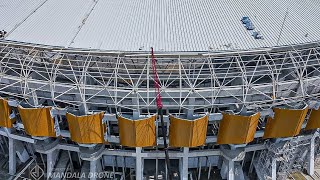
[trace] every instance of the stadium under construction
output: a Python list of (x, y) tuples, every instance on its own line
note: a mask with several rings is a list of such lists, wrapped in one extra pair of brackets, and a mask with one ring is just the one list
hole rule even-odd
[(0, 179), (30, 178), (35, 179), (66, 179), (70, 178), (89, 179), (222, 179), (234, 180), (257, 179), (320, 179), (320, 131), (320, 2), (316, 0), (214, 0), (107, 0), (1, 0), (0, 6)]

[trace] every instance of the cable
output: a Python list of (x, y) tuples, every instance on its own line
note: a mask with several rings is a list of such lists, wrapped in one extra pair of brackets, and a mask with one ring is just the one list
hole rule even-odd
[(170, 161), (169, 157), (168, 146), (166, 138), (166, 131), (164, 122), (163, 117), (163, 106), (161, 96), (160, 88), (159, 79), (156, 67), (156, 61), (154, 53), (153, 47), (151, 47), (152, 61), (152, 66), (154, 78), (154, 85), (156, 93), (156, 101), (158, 112), (158, 114), (160, 118), (162, 130), (163, 138), (164, 142), (165, 158), (166, 165), (168, 172), (168, 179), (171, 180), (172, 180), (172, 177), (170, 169)]

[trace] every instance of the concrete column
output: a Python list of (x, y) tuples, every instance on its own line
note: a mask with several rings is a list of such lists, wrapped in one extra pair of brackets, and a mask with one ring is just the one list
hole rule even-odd
[(54, 156), (53, 158), (54, 154), (54, 151), (47, 154), (47, 172), (46, 176), (47, 174), (47, 179), (49, 179), (49, 177), (50, 177), (53, 170), (54, 164)]
[(180, 160), (179, 166), (180, 170), (180, 176), (181, 178), (179, 179), (184, 180), (188, 180), (188, 157), (189, 149), (188, 147), (184, 147), (183, 150), (184, 155)]
[(90, 161), (90, 174), (89, 172), (90, 176), (90, 180), (95, 180), (96, 178), (94, 174), (97, 172), (97, 160), (93, 160), (95, 161)]
[(136, 171), (135, 169), (136, 173), (136, 180), (143, 180), (143, 168), (144, 164), (143, 162), (143, 158), (141, 157), (142, 149), (141, 147), (137, 147), (136, 150)]
[(47, 154), (47, 171), (46, 176), (47, 174), (47, 178), (48, 180), (50, 176), (53, 172), (54, 167), (59, 153), (61, 151), (59, 150), (55, 150)]
[(239, 180), (245, 180), (244, 174), (243, 171), (242, 166), (238, 160), (237, 162), (233, 162), (235, 163), (234, 166), (234, 179)]
[(234, 161), (230, 160), (228, 160), (228, 175), (227, 179), (230, 180), (234, 180), (235, 179), (234, 176)]
[(222, 158), (222, 163), (220, 171), (220, 175), (222, 179), (227, 179), (228, 167), (228, 165), (226, 163), (227, 160), (223, 157)]
[(235, 167), (234, 163), (236, 163), (230, 159), (224, 158), (223, 161), (222, 166), (220, 172), (220, 174), (222, 179), (233, 180), (235, 179), (235, 174), (234, 176), (235, 169), (234, 171)]

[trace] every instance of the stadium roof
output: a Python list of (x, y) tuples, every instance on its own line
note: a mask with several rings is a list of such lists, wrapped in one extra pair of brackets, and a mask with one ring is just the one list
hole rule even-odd
[[(0, 0), (0, 28), (7, 31), (6, 40), (57, 46), (94, 49), (130, 51), (147, 50), (152, 46), (158, 51), (198, 51), (219, 50), (246, 49), (287, 45), (318, 41), (320, 37), (320, 1), (315, 0), (198, 0), (78, 0)], [(256, 28), (255, 32), (259, 30), (264, 39), (254, 39), (252, 31), (248, 31), (240, 21), (243, 16), (248, 16)], [(278, 39), (283, 24), (283, 29), (278, 43)]]

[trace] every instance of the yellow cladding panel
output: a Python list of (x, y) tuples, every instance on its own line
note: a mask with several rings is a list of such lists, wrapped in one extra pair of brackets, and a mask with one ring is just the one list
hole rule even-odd
[(245, 144), (250, 142), (253, 141), (256, 130), (260, 116), (260, 113), (257, 113), (251, 116), (232, 115), (232, 114), (223, 113), (223, 118), (220, 123), (217, 142), (219, 144)]
[(320, 128), (320, 109), (318, 110), (312, 110), (312, 111), (308, 120), (307, 126), (306, 126), (305, 130), (310, 130)]
[(169, 118), (170, 118), (169, 139), (169, 143), (171, 147), (195, 147), (204, 145), (206, 140), (206, 136), (208, 123), (208, 115), (202, 117), (195, 120), (191, 120), (181, 119), (170, 115)]
[(13, 126), (13, 122), (15, 122), (15, 117), (14, 119), (10, 119), (11, 109), (11, 108), (8, 104), (7, 100), (0, 98), (0, 127), (12, 128)]
[(73, 141), (82, 144), (95, 144), (104, 143), (104, 134), (106, 131), (106, 126), (102, 122), (103, 116), (104, 118), (104, 114), (103, 112), (95, 114), (84, 116), (76, 116), (67, 112), (66, 117), (67, 119), (72, 142)]
[(308, 108), (302, 109), (290, 109), (274, 108), (273, 110), (275, 114), (273, 119), (270, 117), (268, 118), (264, 133), (264, 137), (262, 138), (277, 138), (292, 137), (298, 135), (301, 129), (302, 124), (305, 118), (308, 111)]
[(156, 115), (155, 115), (148, 118), (139, 120), (133, 120), (129, 119), (119, 116), (118, 119), (119, 130), (120, 142), (121, 145), (131, 147), (144, 147), (155, 146), (156, 144), (156, 129), (155, 125)]
[(54, 128), (54, 120), (50, 113), (51, 109), (51, 107), (36, 108), (24, 108), (20, 106), (18, 108), (20, 116), (26, 132), (27, 134), (32, 136), (47, 137), (56, 137), (55, 131)]

